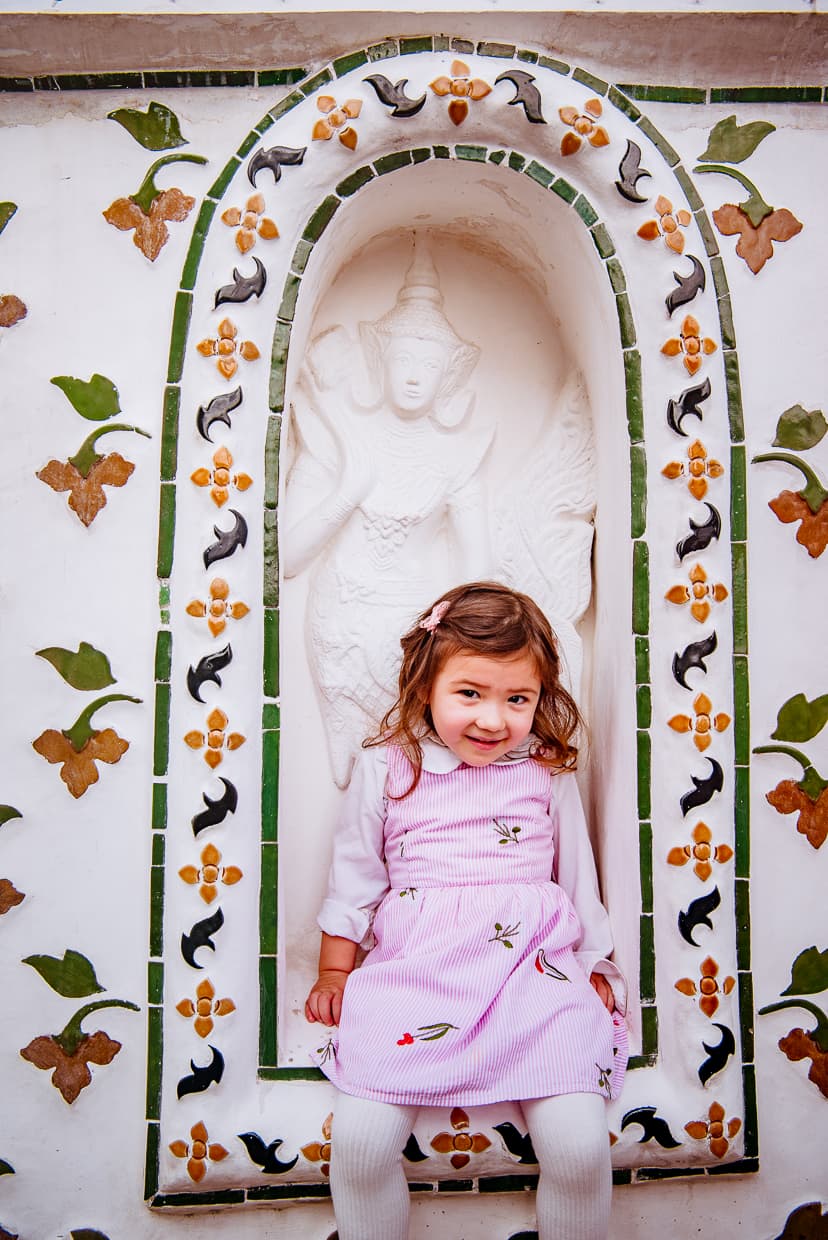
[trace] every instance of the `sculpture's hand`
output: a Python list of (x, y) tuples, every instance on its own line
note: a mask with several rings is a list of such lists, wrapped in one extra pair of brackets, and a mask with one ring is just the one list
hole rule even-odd
[(341, 480), (339, 490), (343, 497), (355, 508), (372, 489), (375, 479), (375, 469), (366, 445), (361, 436), (357, 433), (346, 439), (339, 439), (337, 445), (340, 451), (341, 467)]

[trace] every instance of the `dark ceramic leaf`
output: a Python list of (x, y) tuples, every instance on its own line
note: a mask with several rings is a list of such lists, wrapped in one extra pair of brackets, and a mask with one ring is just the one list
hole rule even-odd
[(56, 376), (51, 379), (51, 383), (60, 388), (77, 412), (87, 420), (98, 421), (106, 421), (121, 410), (117, 388), (107, 377), (95, 373), (88, 382), (69, 376)]
[(13, 806), (4, 804), (0, 804), (0, 826), (13, 819), (18, 818), (22, 818), (22, 813)]
[(15, 1174), (14, 1168), (7, 1161), (0, 1159), (0, 1175)]
[(82, 641), (77, 652), (57, 647), (45, 648), (36, 652), (37, 656), (46, 659), (72, 688), (82, 690), (97, 690), (115, 683), (107, 656), (87, 643)]
[(7, 201), (5, 202), (0, 202), (0, 234), (4, 230), (6, 226), (17, 211), (17, 204)]
[(172, 149), (188, 143), (181, 133), (178, 117), (166, 106), (154, 101), (149, 104), (146, 112), (131, 108), (119, 108), (108, 114), (108, 118), (116, 121), (145, 149), (156, 151)]
[(744, 125), (737, 125), (735, 115), (731, 115), (718, 123), (711, 131), (705, 152), (699, 157), (701, 161), (733, 163), (740, 163), (751, 155), (762, 141), (777, 128), (772, 123), (761, 121), (750, 122)]
[(53, 990), (64, 997), (81, 997), (102, 992), (104, 988), (99, 984), (94, 968), (89, 960), (79, 953), (70, 949), (66, 949), (62, 959), (45, 955), (32, 955), (21, 961), (34, 968)]
[(792, 450), (807, 450), (820, 442), (828, 430), (828, 424), (821, 410), (806, 411), (802, 405), (796, 405), (783, 412), (777, 424), (773, 445)]

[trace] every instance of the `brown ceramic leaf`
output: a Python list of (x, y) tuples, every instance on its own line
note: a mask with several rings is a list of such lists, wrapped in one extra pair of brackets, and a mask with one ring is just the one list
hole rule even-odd
[(822, 791), (816, 801), (812, 800), (794, 780), (783, 780), (773, 790), (766, 794), (766, 799), (781, 814), (799, 813), (797, 824), (797, 831), (806, 836), (810, 844), (817, 850), (828, 836), (828, 787)]
[(121, 738), (110, 728), (93, 734), (80, 751), (76, 751), (64, 734), (54, 729), (47, 729), (32, 743), (35, 750), (51, 764), (62, 763), (60, 775), (72, 795), (77, 799), (100, 778), (94, 761), (100, 760), (110, 764), (117, 763), (129, 747), (129, 743)]
[(12, 294), (0, 295), (0, 327), (11, 327), (26, 316), (27, 308), (21, 299)]
[(812, 1062), (807, 1078), (814, 1083), (823, 1095), (828, 1099), (828, 1053), (821, 1050), (814, 1040), (800, 1028), (791, 1031), (787, 1036), (780, 1039), (778, 1045), (780, 1050), (792, 1061), (797, 1062), (805, 1058), (810, 1058)]
[(102, 487), (106, 485), (120, 487), (124, 485), (136, 467), (117, 453), (112, 453), (96, 461), (85, 478), (72, 463), (50, 460), (36, 475), (43, 482), (57, 492), (70, 491), (68, 504), (87, 528), (107, 501)]
[(20, 904), (25, 897), (25, 893), (19, 892), (9, 880), (4, 878), (0, 880), (0, 915), (7, 913), (10, 909)]
[(818, 513), (814, 514), (807, 502), (798, 492), (783, 491), (779, 496), (769, 502), (769, 506), (782, 523), (802, 522), (796, 536), (796, 540), (807, 549), (811, 558), (819, 558), (828, 543), (828, 500), (822, 504)]
[(756, 275), (773, 255), (772, 241), (783, 242), (801, 232), (802, 225), (790, 211), (784, 208), (773, 211), (763, 219), (757, 228), (752, 223), (744, 211), (734, 204), (725, 204), (713, 213), (713, 218), (720, 232), (724, 235), (740, 234), (740, 240), (736, 247), (736, 252), (745, 261), (752, 272)]
[(20, 1051), (21, 1056), (40, 1069), (54, 1069), (51, 1080), (69, 1105), (74, 1102), (83, 1088), (90, 1084), (92, 1078), (88, 1067), (89, 1063), (102, 1065), (110, 1063), (121, 1048), (121, 1043), (109, 1038), (103, 1031), (88, 1035), (84, 1035), (74, 1053), (69, 1056), (52, 1036), (37, 1037), (26, 1047)]
[(176, 187), (160, 192), (153, 201), (147, 214), (130, 198), (117, 199), (102, 213), (108, 222), (120, 230), (125, 231), (134, 229), (133, 242), (150, 261), (154, 261), (169, 238), (165, 220), (180, 221), (186, 219), (196, 200)]

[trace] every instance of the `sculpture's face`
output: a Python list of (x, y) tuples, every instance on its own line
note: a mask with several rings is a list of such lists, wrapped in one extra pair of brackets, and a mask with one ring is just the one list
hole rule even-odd
[(403, 336), (392, 338), (384, 354), (385, 394), (395, 412), (403, 418), (416, 418), (427, 414), (432, 408), (436, 396), (446, 372), (449, 356), (448, 349), (438, 342)]

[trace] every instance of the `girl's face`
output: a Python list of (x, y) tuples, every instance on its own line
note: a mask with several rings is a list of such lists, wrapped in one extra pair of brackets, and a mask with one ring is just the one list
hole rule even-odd
[(519, 746), (531, 732), (536, 708), (541, 694), (541, 683), (534, 658), (527, 651), (511, 657), (489, 657), (459, 651), (448, 658), (435, 678), (428, 701), (435, 731), (444, 744), (462, 761), (471, 766), (485, 766)]

